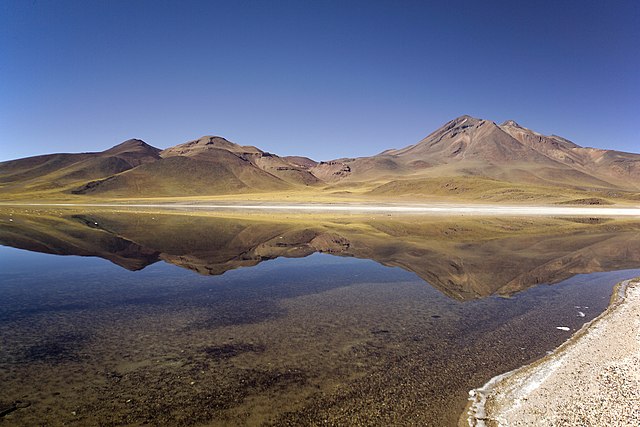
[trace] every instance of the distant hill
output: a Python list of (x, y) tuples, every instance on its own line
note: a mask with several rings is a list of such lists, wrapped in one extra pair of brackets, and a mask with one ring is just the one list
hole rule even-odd
[(0, 193), (55, 193), (61, 191), (69, 191), (69, 187), (78, 183), (114, 175), (149, 163), (153, 163), (160, 159), (160, 150), (151, 146), (140, 140), (131, 139), (102, 152), (95, 153), (59, 154), (54, 154), (31, 157), (0, 163)]
[(278, 191), (315, 184), (320, 181), (307, 170), (284, 159), (251, 146), (240, 146), (217, 136), (206, 136), (199, 139), (172, 147), (160, 152), (157, 161), (100, 180), (89, 182), (71, 191), (75, 194), (85, 194), (127, 197), (162, 196), (189, 196)]
[(0, 163), (0, 195), (9, 198), (58, 198), (62, 197), (127, 198), (233, 195), (254, 193), (297, 192), (310, 198), (317, 194), (340, 197), (380, 198), (399, 197), (409, 198), (440, 197), (496, 201), (541, 200), (598, 204), (621, 199), (640, 200), (640, 154), (582, 147), (557, 135), (545, 136), (509, 120), (499, 125), (491, 121), (462, 116), (447, 123), (417, 143), (400, 149), (390, 149), (374, 156), (318, 162), (302, 156), (281, 157), (252, 146), (241, 146), (218, 136), (207, 136), (162, 150), (153, 147), (142, 141), (132, 139), (100, 153), (56, 154), (32, 157)]

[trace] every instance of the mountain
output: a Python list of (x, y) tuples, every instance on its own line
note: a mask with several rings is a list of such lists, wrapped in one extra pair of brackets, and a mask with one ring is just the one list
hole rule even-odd
[(304, 168), (277, 156), (252, 146), (241, 146), (216, 135), (204, 137), (160, 151), (158, 161), (103, 179), (90, 182), (73, 190), (73, 194), (84, 194), (129, 197), (133, 196), (142, 197), (149, 195), (158, 196), (231, 194), (235, 193), (279, 191), (289, 190), (298, 186), (314, 185), (320, 181)]
[(252, 146), (241, 146), (218, 136), (206, 136), (162, 150), (150, 146), (139, 140), (130, 140), (100, 153), (58, 154), (34, 157), (0, 163), (0, 195), (9, 198), (43, 198), (47, 199), (84, 197), (127, 198), (201, 196), (288, 192), (303, 200), (314, 199), (318, 194), (327, 197), (365, 199), (406, 198), (411, 199), (436, 198), (494, 201), (534, 201), (600, 204), (624, 200), (640, 200), (640, 154), (582, 147), (556, 135), (546, 136), (521, 126), (512, 119), (501, 124), (468, 116), (461, 116), (447, 123), (417, 143), (400, 149), (390, 149), (373, 156), (317, 162), (302, 156), (281, 157)]
[(320, 181), (309, 172), (307, 166), (310, 160), (300, 157), (288, 157), (283, 158), (251, 146), (242, 146), (232, 143), (221, 137), (207, 136), (194, 141), (172, 147), (161, 152), (161, 157), (166, 158), (181, 156), (215, 163), (221, 161), (221, 156), (228, 152), (234, 155), (244, 163), (248, 163), (254, 167), (276, 177), (285, 182), (296, 185), (306, 185), (315, 184)]
[(153, 163), (160, 159), (160, 150), (151, 146), (140, 140), (131, 139), (102, 152), (95, 153), (59, 154), (44, 155), (4, 162), (0, 163), (0, 193), (22, 192), (33, 193), (55, 193), (59, 191), (67, 191), (70, 186), (96, 179), (111, 176), (146, 164)]
[(501, 129), (522, 144), (532, 148), (552, 159), (579, 172), (592, 176), (614, 186), (636, 190), (640, 188), (640, 155), (612, 150), (607, 150), (592, 148), (584, 148), (577, 145), (572, 142), (558, 136), (545, 136), (525, 128), (511, 120), (501, 124)]
[(579, 189), (623, 189), (633, 191), (640, 190), (640, 154), (583, 148), (565, 139), (555, 136), (547, 137), (518, 125), (513, 121), (507, 121), (501, 125), (467, 116), (462, 116), (449, 122), (416, 144), (400, 149), (387, 150), (375, 156), (351, 159), (342, 159), (322, 163), (311, 169), (313, 173), (331, 182), (348, 181), (385, 181), (386, 186), (373, 191), (403, 191), (402, 186), (397, 184), (409, 179), (414, 187), (419, 187), (419, 181), (445, 176), (456, 177), (471, 177), (513, 183), (554, 187), (561, 186)]

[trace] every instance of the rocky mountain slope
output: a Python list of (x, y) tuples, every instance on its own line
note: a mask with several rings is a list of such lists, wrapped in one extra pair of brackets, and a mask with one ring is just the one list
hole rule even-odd
[(413, 196), (458, 196), (494, 200), (525, 199), (535, 197), (550, 197), (563, 189), (573, 194), (592, 193), (602, 196), (637, 198), (640, 191), (640, 154), (582, 147), (557, 135), (546, 136), (521, 126), (511, 120), (499, 125), (491, 121), (462, 116), (449, 122), (417, 143), (400, 149), (391, 149), (374, 156), (318, 162), (302, 156), (281, 157), (252, 146), (242, 146), (217, 136), (207, 136), (162, 150), (152, 147), (141, 140), (130, 140), (100, 153), (56, 154), (33, 157), (0, 163), (0, 194), (5, 196), (48, 198), (82, 196), (120, 198), (203, 196), (291, 191), (332, 194), (356, 192), (366, 197)]
[(491, 121), (462, 116), (449, 122), (416, 144), (400, 149), (388, 150), (375, 156), (351, 159), (342, 159), (322, 163), (310, 170), (328, 182), (374, 180), (392, 182), (403, 179), (429, 178), (441, 176), (458, 176), (487, 178), (502, 181), (537, 185), (568, 186), (580, 188), (620, 188), (634, 191), (640, 189), (640, 154), (585, 148), (557, 136), (545, 136), (520, 126), (512, 120), (499, 125)]

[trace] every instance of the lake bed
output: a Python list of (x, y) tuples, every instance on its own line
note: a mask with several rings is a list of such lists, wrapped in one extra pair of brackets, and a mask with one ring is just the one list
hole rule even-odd
[(599, 219), (588, 221), (479, 218), (471, 222), (452, 219), (420, 221), (415, 219), (366, 221), (353, 217), (322, 221), (208, 217), (152, 212), (13, 211), (4, 213), (0, 228), (0, 338), (0, 374), (4, 386), (0, 401), (4, 409), (21, 404), (3, 417), (5, 422), (16, 425), (53, 424), (100, 425), (130, 424), (179, 425), (342, 425), (346, 424), (397, 425), (417, 424), (454, 425), (467, 402), (467, 393), (493, 377), (544, 356), (606, 308), (615, 282), (640, 275), (634, 251), (639, 227), (634, 222)]

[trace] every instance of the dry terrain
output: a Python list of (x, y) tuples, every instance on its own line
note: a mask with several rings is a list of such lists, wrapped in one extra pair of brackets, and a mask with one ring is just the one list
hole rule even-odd
[(495, 379), (483, 388), (473, 392), (476, 400), (471, 409), (471, 416), (467, 422), (465, 414), (461, 420), (461, 425), (514, 426), (534, 426), (542, 424), (550, 426), (636, 426), (640, 424), (640, 302), (640, 280), (623, 282), (621, 290), (612, 297), (612, 304), (608, 310), (581, 330), (572, 339), (549, 356), (536, 363)]
[(242, 146), (217, 136), (207, 136), (162, 150), (153, 147), (140, 140), (132, 139), (100, 153), (58, 154), (44, 155), (0, 163), (0, 196), (3, 200), (38, 201), (48, 200), (84, 202), (99, 201), (137, 202), (207, 200), (233, 200), (315, 202), (422, 202), (429, 201), (537, 204), (548, 203), (587, 205), (631, 204), (640, 202), (640, 154), (582, 147), (559, 136), (545, 136), (510, 121), (499, 125), (491, 121), (462, 116), (447, 123), (416, 144), (400, 149), (390, 149), (374, 156), (324, 161), (318, 162), (303, 156), (279, 156), (252, 146)]

